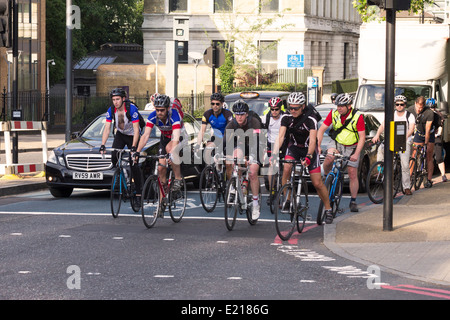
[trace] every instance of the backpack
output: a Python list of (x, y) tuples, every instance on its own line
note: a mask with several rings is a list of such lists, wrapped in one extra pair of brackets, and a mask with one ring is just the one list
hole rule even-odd
[(440, 127), (444, 125), (444, 118), (440, 112), (436, 110), (432, 110), (434, 114), (433, 124), (432, 124), (436, 131), (439, 127)]
[(249, 110), (248, 113), (248, 121), (250, 122), (252, 117), (257, 119), (259, 122), (261, 126), (262, 129), (264, 127), (264, 123), (263, 125), (262, 120), (260, 116), (254, 111), (253, 110)]
[[(146, 122), (145, 120), (139, 111), (138, 110), (139, 124), (140, 132), (142, 133), (145, 128), (146, 124)], [(130, 112), (130, 105), (131, 101), (129, 100), (125, 100), (126, 106), (126, 116), (129, 121), (131, 121), (132, 118)], [(116, 110), (112, 105), (112, 110), (114, 110), (113, 118), (114, 124), (115, 127), (115, 114)], [(138, 108), (136, 104), (135, 106)]]
[(305, 109), (305, 115), (310, 116), (311, 116), (316, 119), (317, 122), (321, 122), (319, 121), (323, 118), (322, 117), (320, 114), (312, 104), (308, 104)]

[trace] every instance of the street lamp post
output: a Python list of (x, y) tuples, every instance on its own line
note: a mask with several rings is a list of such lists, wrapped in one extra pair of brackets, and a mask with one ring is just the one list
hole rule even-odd
[(51, 60), (47, 60), (46, 69), (47, 76), (46, 81), (47, 87), (46, 89), (47, 101), (46, 105), (47, 107), (45, 120), (48, 121), (49, 121), (50, 117), (50, 111), (49, 94), (50, 90), (49, 77), (49, 64), (55, 65), (55, 63), (54, 59), (49, 59)]

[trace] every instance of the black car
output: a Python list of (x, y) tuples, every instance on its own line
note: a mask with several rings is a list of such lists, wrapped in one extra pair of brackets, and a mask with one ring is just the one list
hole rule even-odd
[(290, 93), (291, 92), (279, 91), (250, 91), (246, 92), (233, 93), (225, 96), (226, 108), (232, 110), (232, 107), (235, 102), (240, 99), (244, 100), (249, 106), (249, 109), (255, 111), (261, 118), (263, 115), (265, 110), (268, 109), (268, 104), (269, 100), (273, 97), (279, 97), (283, 100), (285, 108), (287, 108), (287, 104), (286, 100)]
[[(46, 182), (52, 195), (56, 197), (69, 197), (74, 188), (101, 189), (110, 189), (111, 185), (111, 181), (114, 171), (111, 161), (111, 155), (108, 151), (104, 156), (99, 153), (99, 148), (101, 145), (102, 135), (106, 119), (106, 114), (102, 114), (94, 120), (82, 131), (78, 134), (74, 134), (74, 139), (54, 149), (49, 157), (45, 166)], [(199, 180), (199, 176), (203, 168), (203, 163), (197, 165), (198, 161), (194, 161), (193, 152), (191, 152), (191, 164), (183, 162), (181, 169), (186, 181), (191, 181), (197, 184)], [(189, 114), (184, 113), (183, 123), (189, 136), (189, 143), (191, 147), (196, 141), (200, 128), (200, 123)], [(160, 130), (155, 126), (152, 131), (150, 139), (142, 150), (141, 154), (153, 155), (157, 153), (160, 139)], [(149, 160), (141, 159), (141, 166), (144, 178), (153, 173), (154, 166), (154, 162)], [(114, 138), (112, 133), (111, 133), (105, 146), (110, 149)], [(145, 120), (151, 111), (140, 111)]]

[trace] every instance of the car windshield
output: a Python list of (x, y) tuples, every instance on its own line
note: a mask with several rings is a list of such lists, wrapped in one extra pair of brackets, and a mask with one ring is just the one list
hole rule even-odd
[[(262, 116), (264, 112), (268, 107), (268, 101), (264, 99), (245, 99), (245, 102), (249, 105), (249, 109), (255, 111), (258, 115)], [(233, 105), (237, 100), (233, 101), (226, 101), (228, 110), (232, 110)]]
[[(80, 137), (83, 138), (88, 139), (101, 140), (102, 138), (103, 133), (106, 121), (106, 117), (103, 115), (104, 116), (100, 116), (87, 127), (82, 133)], [(150, 137), (153, 138), (159, 138), (161, 134), (160, 130), (155, 126), (154, 128), (153, 126), (152, 132)], [(113, 134), (112, 129), (110, 133), (110, 138), (113, 138)]]
[[(385, 108), (384, 103), (385, 96), (385, 92), (384, 83), (379, 85), (361, 85), (358, 90), (358, 91), (354, 105), (355, 108), (363, 112), (378, 111), (384, 112)], [(426, 98), (430, 97), (432, 92), (431, 90), (431, 86), (421, 85), (413, 85), (409, 86), (396, 86), (394, 96), (400, 95), (404, 95), (407, 99), (407, 107), (411, 106), (414, 102), (417, 97), (422, 96)]]

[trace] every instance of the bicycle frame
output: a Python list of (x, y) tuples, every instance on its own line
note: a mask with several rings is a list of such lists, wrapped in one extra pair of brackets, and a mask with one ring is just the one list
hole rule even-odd
[[(248, 166), (244, 167), (239, 166), (238, 162), (237, 164), (238, 159), (234, 158), (233, 160), (234, 162), (232, 174), (232, 177), (236, 177), (237, 185), (237, 196), (235, 201), (236, 201), (240, 202), (241, 206), (241, 210), (245, 210), (247, 207), (247, 196), (243, 194), (242, 183), (245, 178), (248, 182), (248, 178), (249, 174)], [(248, 196), (249, 189), (249, 185), (247, 188), (247, 194)], [(241, 171), (241, 174), (239, 174), (239, 171)]]

